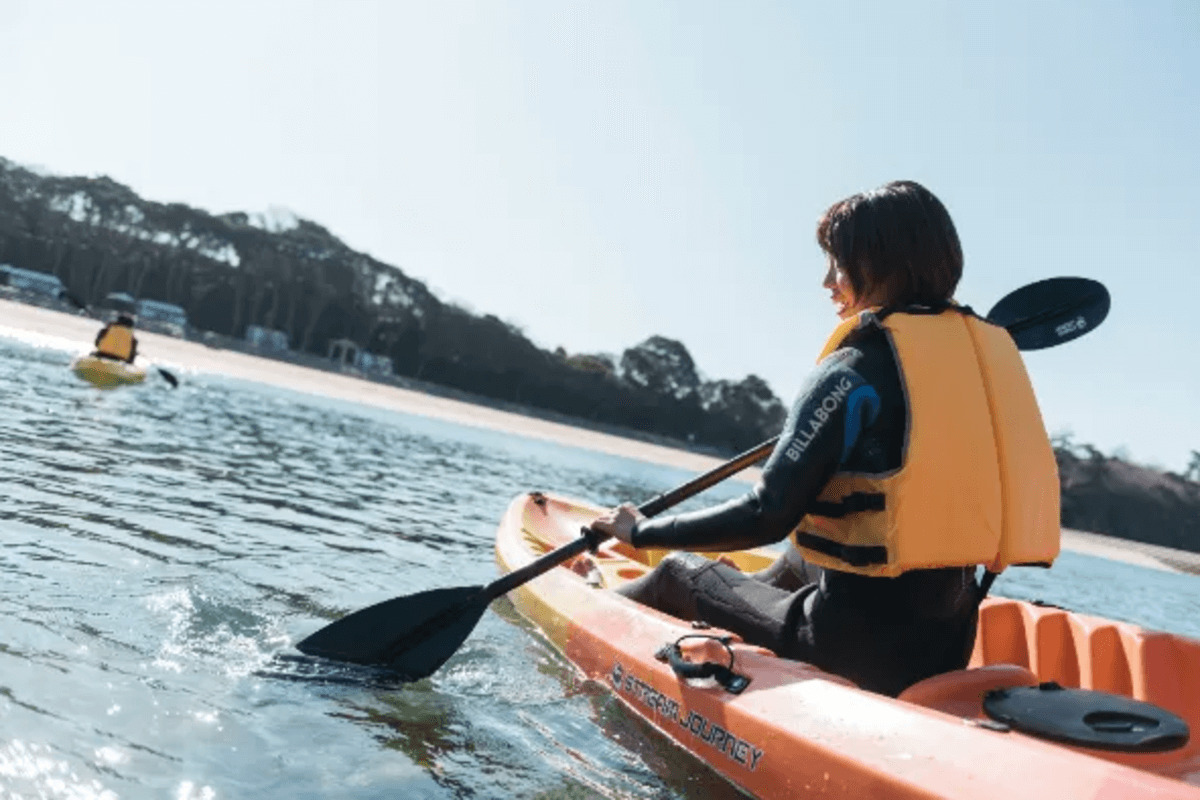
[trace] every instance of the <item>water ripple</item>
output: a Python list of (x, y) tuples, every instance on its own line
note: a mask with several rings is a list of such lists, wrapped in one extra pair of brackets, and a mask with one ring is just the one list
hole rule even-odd
[[(8, 796), (71, 798), (472, 798), (555, 796), (578, 798), (729, 798), (741, 796), (578, 675), (501, 600), (443, 669), (427, 680), (403, 687), (383, 673), (303, 659), (291, 644), (340, 615), (386, 598), (438, 587), (486, 583), (494, 578), (493, 526), (514, 494), (537, 488), (608, 503), (646, 499), (692, 476), (682, 472), (485, 430), (462, 427), (212, 376), (185, 373), (177, 391), (157, 382), (105, 393), (82, 384), (65, 369), (72, 354), (58, 340), (26, 336), (24, 341), (0, 338), (0, 375), (5, 413), (0, 420), (0, 574), (6, 590), (0, 597), (0, 731), (0, 780)], [(1163, 573), (1137, 573), (1145, 592), (1129, 603), (1095, 575), (1106, 566), (1064, 559), (1065, 570), (1088, 571), (1055, 588), (1011, 578), (1011, 591), (1057, 590), (1064, 605), (1083, 598), (1108, 613), (1167, 628), (1200, 617), (1200, 592)], [(1157, 580), (1172, 580), (1171, 597), (1152, 601)], [(723, 500), (744, 488), (727, 484), (708, 493)]]

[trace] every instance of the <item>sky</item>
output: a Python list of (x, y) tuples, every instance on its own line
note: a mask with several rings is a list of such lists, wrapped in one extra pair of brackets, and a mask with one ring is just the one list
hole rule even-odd
[(896, 179), (918, 180), (939, 196), (955, 220), (967, 260), (957, 299), (982, 312), (1020, 285), (1060, 274), (1100, 279), (1112, 294), (1112, 311), (1101, 328), (1069, 344), (1025, 355), (1048, 429), (1151, 466), (1182, 471), (1200, 444), (1197, 297), (1200, 287), (1200, 4), (1189, 0), (1014, 2), (708, 2), (704, 0), (316, 1), (92, 2), (0, 0), (0, 156), (59, 175), (109, 175), (152, 201), (185, 203), (217, 213), (283, 208), (327, 227), (349, 245), (422, 280), (443, 299), (514, 323), (541, 347), (617, 354), (656, 333), (684, 342), (706, 379), (760, 376), (789, 404), (836, 320), (821, 281), (826, 265), (814, 237), (816, 219), (833, 201)]

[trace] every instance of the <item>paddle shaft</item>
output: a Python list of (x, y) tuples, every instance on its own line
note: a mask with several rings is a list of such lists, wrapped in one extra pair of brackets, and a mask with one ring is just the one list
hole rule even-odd
[[(703, 491), (737, 473), (768, 456), (779, 440), (776, 436), (676, 488), (655, 497), (638, 507), (639, 512), (645, 517), (652, 517)], [(498, 579), (481, 590), (489, 601), (504, 594), (542, 574), (552, 568), (598, 545), (605, 537), (590, 528), (584, 528), (585, 533), (577, 539)]]
[(779, 440), (779, 436), (775, 436), (713, 469), (676, 488), (655, 497), (638, 507), (639, 512), (647, 517), (652, 517), (666, 510), (758, 462), (770, 454)]

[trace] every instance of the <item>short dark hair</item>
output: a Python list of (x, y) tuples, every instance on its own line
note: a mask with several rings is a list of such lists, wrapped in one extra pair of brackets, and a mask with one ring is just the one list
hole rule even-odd
[(859, 193), (835, 203), (824, 212), (817, 224), (817, 240), (820, 246), (846, 273), (858, 296), (878, 295), (884, 305), (895, 307), (917, 304), (939, 304), (951, 298), (962, 274), (963, 256), (957, 232), (946, 208), (931, 191), (914, 181), (895, 181), (869, 192)]

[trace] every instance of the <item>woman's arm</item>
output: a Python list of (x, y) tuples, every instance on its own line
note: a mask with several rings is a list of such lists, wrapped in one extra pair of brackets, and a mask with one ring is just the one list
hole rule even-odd
[[(852, 449), (861, 431), (873, 422), (881, 407), (877, 391), (857, 369), (863, 353), (854, 347), (840, 349), (822, 362), (806, 381), (786, 421), (778, 444), (764, 467), (760, 482), (743, 497), (703, 510), (657, 519), (636, 521), (628, 531), (606, 530), (638, 547), (658, 547), (704, 551), (741, 549), (780, 541), (793, 530), (826, 483)], [(596, 527), (607, 530), (603, 522)]]

